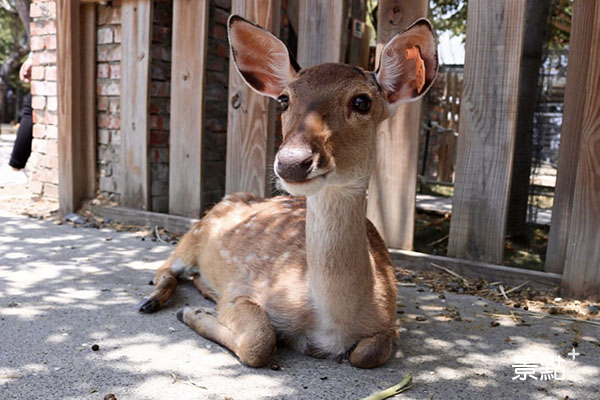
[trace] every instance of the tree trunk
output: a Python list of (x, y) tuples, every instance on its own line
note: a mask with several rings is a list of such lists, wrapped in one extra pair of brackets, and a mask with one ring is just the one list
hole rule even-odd
[(524, 38), (522, 66), (521, 67), (517, 125), (512, 172), (507, 231), (510, 236), (517, 239), (525, 239), (527, 231), (527, 210), (531, 165), (532, 167), (533, 127), (534, 114), (537, 100), (539, 71), (541, 66), (544, 44), (547, 38), (548, 28), (548, 18), (551, 0), (528, 0), (527, 9), (527, 23)]

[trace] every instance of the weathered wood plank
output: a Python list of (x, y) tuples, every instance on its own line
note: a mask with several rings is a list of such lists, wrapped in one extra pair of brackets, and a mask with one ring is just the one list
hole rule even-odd
[(79, 10), (79, 3), (66, 0), (57, 0), (57, 62), (58, 112), (57, 116), (58, 122), (59, 191), (59, 207), (61, 213), (73, 212), (79, 205), (81, 193), (80, 175), (76, 169), (81, 166), (80, 137), (81, 121), (80, 117), (81, 109), (80, 87), (81, 81), (81, 74), (79, 61), (80, 57)]
[(299, 4), (298, 50), (298, 62), (303, 69), (317, 64), (329, 62), (342, 62), (343, 58), (343, 34), (346, 30), (347, 5), (346, 0), (301, 0)]
[(508, 200), (516, 127), (519, 79), (525, 22), (525, 9), (527, 2), (519, 0), (496, 1), (492, 0), (469, 1), (464, 81), (458, 142), (452, 218), (448, 251), (448, 256), (489, 262), (499, 264), (503, 257)]
[(121, 119), (120, 145), (121, 149), (121, 203), (125, 206), (133, 208), (149, 209), (149, 163), (148, 152), (149, 130), (149, 93), (151, 46), (152, 1), (122, 0), (122, 30), (121, 89), (121, 99), (120, 103)]
[[(394, 116), (380, 124), (377, 140), (376, 168), (369, 182), (367, 216), (375, 225), (389, 246), (400, 249), (412, 249), (413, 245), (415, 204), (418, 161), (418, 144), (421, 118), (422, 100), (399, 106)], [(427, 15), (427, 0), (381, 0), (379, 4), (377, 35), (377, 60), (383, 47), (395, 34), (404, 30), (417, 19)]]
[(202, 147), (204, 128), (204, 93), (208, 21), (208, 0), (175, 0), (173, 8), (173, 42), (171, 92), (169, 191), (169, 213), (199, 218), (202, 208)]
[(170, 232), (177, 233), (185, 233), (191, 229), (199, 220), (197, 219), (147, 211), (140, 210), (123, 207), (99, 206), (88, 203), (83, 208), (102, 218), (118, 222), (125, 225), (144, 226), (152, 227), (157, 226), (161, 227)]
[(559, 286), (561, 281), (561, 275), (557, 274), (509, 267), (501, 265), (496, 265), (483, 262), (432, 255), (410, 251), (389, 249), (394, 265), (408, 269), (419, 271), (429, 271), (440, 272), (440, 269), (433, 267), (432, 263), (439, 266), (447, 268), (467, 278), (484, 279), (492, 281), (500, 281), (505, 285), (518, 285), (528, 281), (530, 286), (545, 288), (555, 288)]
[[(255, 92), (242, 80), (230, 57), (229, 78), (229, 89), (226, 166), (226, 193), (233, 193), (239, 191), (246, 191), (262, 196), (266, 196), (270, 193), (269, 178), (270, 163), (273, 157), (272, 153), (276, 121), (275, 105), (274, 101)], [(232, 14), (238, 14), (278, 35), (280, 27), (280, 0), (247, 1), (243, 0), (232, 0)]]
[(562, 273), (564, 268), (568, 239), (577, 169), (580, 152), (583, 117), (590, 68), (599, 68), (590, 64), (590, 56), (592, 48), (596, 45), (592, 36), (595, 12), (600, 6), (599, 2), (575, 1), (573, 5), (573, 12), (569, 50), (569, 60), (565, 93), (563, 119), (558, 160), (557, 178), (545, 267), (546, 272)]
[(600, 37), (600, 7), (598, 4), (594, 12), (593, 28), (591, 32), (592, 44), (590, 55), (582, 125), (581, 140), (573, 200), (571, 220), (569, 224), (569, 229), (566, 259), (561, 290), (566, 295), (581, 298), (589, 298), (596, 301), (600, 300), (600, 42), (596, 39)]
[(83, 175), (82, 180), (82, 188), (81, 195), (85, 198), (91, 198), (95, 197), (96, 183), (96, 96), (96, 5), (89, 3), (80, 5), (81, 63), (81, 116), (82, 120), (81, 125), (81, 138), (82, 164), (79, 173)]

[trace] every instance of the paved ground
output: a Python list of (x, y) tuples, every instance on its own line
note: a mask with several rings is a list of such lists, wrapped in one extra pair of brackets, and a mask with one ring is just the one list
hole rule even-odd
[[(519, 326), (509, 318), (498, 319), (499, 326), (490, 325), (493, 318), (483, 312), (508, 313), (504, 306), (470, 296), (446, 293), (443, 300), (437, 294), (414, 287), (401, 287), (399, 298), (402, 324), (396, 355), (385, 367), (368, 371), (356, 369), (348, 365), (299, 355), (287, 349), (279, 349), (274, 360), (282, 369), (252, 369), (241, 365), (233, 355), (219, 346), (202, 338), (176, 320), (175, 313), (187, 304), (210, 306), (189, 284), (183, 284), (166, 309), (154, 315), (143, 315), (136, 312), (136, 303), (152, 289), (148, 284), (155, 270), (174, 247), (145, 240), (135, 234), (61, 225), (0, 211), (0, 399), (100, 399), (113, 392), (119, 400), (152, 399), (357, 399), (397, 383), (409, 372), (414, 375), (415, 387), (397, 397), (407, 399), (563, 399), (597, 399), (600, 392), (600, 327), (560, 320), (527, 318), (528, 326)], [(513, 380), (515, 362), (540, 363), (558, 358), (562, 357), (564, 380), (542, 380), (529, 378), (525, 381)], [(575, 361), (567, 357), (575, 340), (578, 344)], [(447, 307), (455, 307), (462, 320), (452, 319)], [(92, 344), (99, 345), (99, 351), (91, 351)]]

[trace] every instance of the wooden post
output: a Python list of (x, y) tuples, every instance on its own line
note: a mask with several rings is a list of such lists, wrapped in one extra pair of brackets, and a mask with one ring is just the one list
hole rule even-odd
[(208, 18), (208, 0), (175, 0), (173, 6), (173, 46), (171, 83), (170, 154), (169, 177), (169, 213), (191, 217), (199, 217), (202, 209), (202, 147), (204, 128), (204, 90), (207, 44)]
[[(256, 93), (245, 84), (235, 67), (230, 56), (229, 81), (226, 174), (226, 193), (233, 193), (239, 191), (248, 191), (260, 196), (268, 196), (270, 188), (268, 184), (269, 176), (268, 172), (273, 157), (272, 152), (276, 121), (275, 104), (272, 100)], [(232, 0), (232, 14), (240, 15), (278, 35), (280, 27), (280, 0), (266, 0), (258, 1)]]
[(61, 213), (75, 212), (80, 206), (83, 199), (94, 195), (96, 175), (95, 152), (95, 5), (81, 5), (77, 2), (58, 0), (57, 5), (57, 36), (58, 124), (59, 178), (59, 205)]
[(594, 16), (600, 5), (596, 2), (578, 0), (573, 3), (573, 11), (569, 49), (569, 62), (567, 70), (567, 81), (565, 91), (564, 109), (559, 152), (557, 177), (545, 268), (546, 272), (562, 273), (565, 262), (569, 232), (569, 224), (571, 216), (577, 169), (577, 163), (580, 156), (581, 136), (589, 74), (590, 70), (599, 66), (590, 64), (590, 55), (597, 41), (593, 41)]
[[(418, 146), (421, 118), (422, 100), (399, 106), (395, 114), (380, 125), (378, 135), (376, 167), (369, 184), (367, 214), (368, 218), (374, 223), (389, 247), (407, 250), (412, 250), (413, 244), (416, 185), (418, 162)], [(379, 5), (377, 35), (377, 61), (384, 46), (395, 34), (404, 30), (417, 19), (427, 15), (427, 0), (380, 0)]]
[(123, 0), (121, 9), (122, 17), (122, 35), (121, 84), (121, 134), (120, 142), (121, 152), (121, 204), (126, 207), (149, 210), (149, 161), (148, 152), (149, 130), (149, 90), (151, 49), (152, 1)]
[(343, 58), (343, 34), (346, 30), (346, 25), (347, 9), (345, 0), (300, 0), (299, 5), (298, 50), (298, 61), (301, 67), (305, 68), (322, 63), (331, 62), (342, 62)]
[[(568, 296), (580, 298), (589, 298), (595, 301), (600, 300), (600, 144), (600, 43), (597, 39), (600, 35), (600, 5), (596, 4), (596, 8), (593, 12), (593, 22), (591, 32), (591, 47), (589, 51), (587, 90), (579, 95), (585, 97), (579, 155), (569, 229), (566, 259), (561, 288), (561, 292)], [(579, 61), (574, 57), (573, 62)], [(576, 7), (580, 5), (576, 2)]]
[(456, 178), (448, 252), (448, 256), (501, 264), (503, 257), (508, 201), (514, 144), (515, 140), (519, 82), (524, 31), (526, 2), (521, 0), (477, 0), (469, 2), (467, 25), (466, 60), (457, 153)]
[(80, 195), (79, 175), (77, 173), (76, 168), (80, 162), (81, 156), (78, 152), (79, 144), (81, 102), (79, 89), (80, 81), (80, 66), (78, 62), (80, 58), (79, 11), (79, 3), (66, 0), (57, 0), (57, 47), (58, 127), (59, 186), (59, 207), (61, 213), (73, 212), (78, 206)]

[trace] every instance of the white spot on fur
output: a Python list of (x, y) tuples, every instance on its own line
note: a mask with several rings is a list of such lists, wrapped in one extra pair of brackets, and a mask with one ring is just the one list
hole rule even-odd
[(253, 263), (259, 260), (258, 257), (253, 254), (250, 254), (245, 257), (246, 264), (247, 263)]
[(219, 253), (224, 259), (229, 259), (231, 255), (230, 251), (221, 249)]

